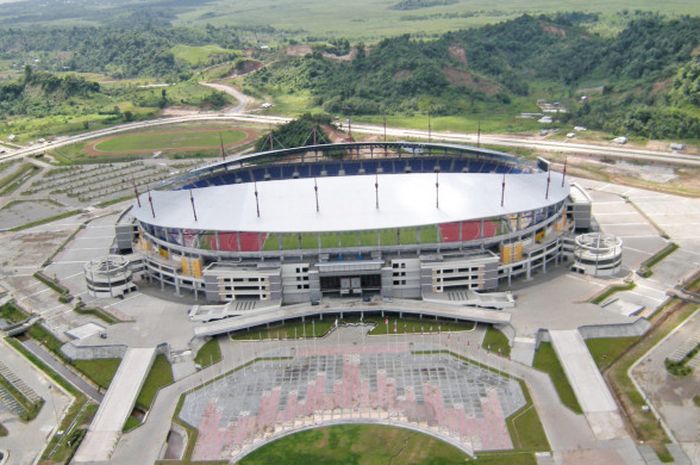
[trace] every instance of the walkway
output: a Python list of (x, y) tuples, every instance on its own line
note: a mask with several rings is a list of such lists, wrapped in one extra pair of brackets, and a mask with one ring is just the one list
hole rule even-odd
[(195, 336), (202, 337), (222, 334), (286, 320), (322, 315), (376, 313), (380, 312), (403, 313), (427, 317), (473, 321), (481, 323), (500, 324), (506, 324), (510, 322), (511, 314), (505, 311), (488, 310), (471, 307), (462, 307), (446, 304), (428, 303), (412, 300), (395, 299), (378, 303), (342, 300), (323, 301), (321, 305), (302, 304), (283, 307), (275, 310), (266, 310), (202, 325), (194, 329)]
[(450, 339), (445, 335), (434, 334), (418, 336), (373, 336), (362, 339), (354, 328), (341, 327), (338, 333), (314, 340), (247, 342), (222, 341), (223, 361), (162, 389), (157, 396), (145, 422), (141, 427), (122, 438), (111, 460), (114, 465), (130, 465), (134, 463), (151, 463), (158, 459), (160, 451), (170, 429), (170, 423), (180, 395), (190, 389), (233, 368), (241, 365), (270, 350), (282, 350), (286, 347), (310, 347), (342, 343), (351, 340), (365, 344), (394, 344), (399, 341), (415, 340), (421, 344), (445, 344), (449, 349), (486, 365), (515, 374), (526, 381), (552, 447), (562, 450), (588, 449), (595, 446), (595, 440), (585, 419), (571, 411), (560, 402), (548, 375), (485, 351), (476, 343), (473, 332), (452, 333)]
[(549, 331), (554, 348), (578, 401), (591, 428), (597, 439), (604, 440), (628, 437), (618, 410), (617, 405), (593, 359), (580, 333), (576, 330), (559, 330), (557, 331)]
[(108, 461), (121, 435), (123, 426), (132, 411), (134, 405), (155, 357), (155, 348), (132, 348), (128, 349), (102, 402), (74, 459), (74, 463), (81, 463), (104, 462)]

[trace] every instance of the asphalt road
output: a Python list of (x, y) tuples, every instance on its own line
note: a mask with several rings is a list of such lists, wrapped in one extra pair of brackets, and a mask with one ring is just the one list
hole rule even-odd
[(79, 390), (89, 397), (97, 402), (101, 402), (104, 396), (96, 389), (70, 370), (55, 358), (39, 344), (32, 340), (23, 341), (23, 344), (30, 352), (49, 366), (63, 377)]
[[(202, 83), (202, 85), (228, 93), (238, 99), (238, 105), (223, 112), (201, 112), (181, 116), (160, 118), (144, 121), (133, 122), (71, 136), (60, 137), (51, 142), (24, 148), (0, 156), (0, 161), (15, 159), (40, 154), (59, 147), (132, 130), (172, 124), (202, 121), (236, 121), (271, 125), (284, 124), (292, 119), (283, 117), (245, 114), (246, 107), (250, 105), (252, 99), (231, 86), (212, 83)], [(684, 154), (668, 151), (658, 151), (612, 145), (585, 144), (572, 141), (546, 141), (534, 136), (530, 137), (482, 134), (479, 141), (484, 144), (511, 147), (523, 147), (543, 151), (549, 151), (597, 157), (603, 156), (611, 158), (700, 167), (700, 156)], [(434, 140), (471, 144), (477, 144), (477, 134), (444, 132), (430, 132), (422, 130), (395, 128), (386, 128), (387, 136), (410, 139)], [(360, 124), (352, 125), (353, 132), (383, 136), (384, 126)]]

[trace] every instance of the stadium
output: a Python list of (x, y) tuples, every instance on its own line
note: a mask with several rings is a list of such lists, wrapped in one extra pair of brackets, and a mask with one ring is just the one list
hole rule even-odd
[(517, 277), (527, 278), (566, 258), (574, 251), (572, 233), (578, 223), (590, 222), (590, 211), (580, 210), (564, 173), (552, 172), (546, 160), (528, 161), (506, 153), (474, 147), (429, 143), (389, 142), (355, 142), (309, 146), (261, 152), (223, 160), (193, 170), (146, 192), (137, 192), (131, 212), (134, 222), (117, 229), (117, 245), (123, 251), (133, 246), (141, 271), (147, 279), (209, 303), (237, 302), (241, 305), (312, 303), (325, 296), (369, 296), (467, 301), (482, 291), (505, 289)]

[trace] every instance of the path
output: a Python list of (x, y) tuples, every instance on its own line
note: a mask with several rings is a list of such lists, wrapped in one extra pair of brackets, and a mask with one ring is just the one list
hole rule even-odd
[(581, 335), (578, 330), (550, 330), (549, 333), (555, 350), (570, 384), (596, 438), (603, 440), (628, 437), (616, 403), (593, 359)]
[[(445, 334), (437, 334), (418, 336), (420, 344), (431, 343), (446, 345), (451, 350), (484, 364), (512, 373), (526, 381), (545, 430), (553, 449), (563, 454), (575, 451), (605, 448), (600, 454), (616, 454), (630, 458), (625, 463), (636, 464), (641, 463), (633, 444), (629, 439), (613, 441), (597, 441), (584, 417), (574, 413), (562, 404), (548, 375), (538, 371), (482, 350), (478, 339), (482, 332), (461, 332), (452, 334), (449, 340)], [(161, 390), (156, 398), (145, 423), (136, 430), (123, 436), (112, 457), (112, 464), (152, 463), (157, 459), (170, 428), (170, 423), (180, 395), (198, 385), (254, 358), (259, 354), (274, 349), (290, 346), (298, 347), (316, 344), (334, 345), (341, 339), (345, 340), (345, 328), (341, 328), (341, 335), (332, 334), (315, 340), (248, 342), (223, 341), (222, 346), (223, 361), (175, 383)], [(364, 339), (364, 344), (390, 344), (405, 337), (401, 336), (371, 336)], [(352, 337), (361, 337), (355, 333)]]
[(127, 350), (111, 383), (103, 402), (101, 403), (88, 431), (75, 456), (73, 462), (77, 463), (108, 462), (121, 434), (123, 426), (131, 413), (155, 357), (155, 348), (150, 348), (131, 348)]

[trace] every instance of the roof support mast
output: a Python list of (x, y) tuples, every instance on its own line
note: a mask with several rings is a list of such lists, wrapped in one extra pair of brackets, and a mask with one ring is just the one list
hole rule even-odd
[(199, 221), (198, 220), (193, 193), (191, 188), (189, 191), (190, 200), (192, 208), (194, 219), (195, 222)]
[(501, 200), (500, 204), (502, 208), (504, 205), (504, 198), (506, 182), (506, 177), (505, 173), (503, 173), (502, 184), (501, 196)]
[(436, 208), (440, 209), (439, 208), (439, 172), (436, 172), (436, 180), (435, 184), (436, 190)]
[(375, 205), (376, 209), (379, 209), (379, 205), (378, 188), (378, 176), (379, 175), (375, 174)]
[(257, 217), (260, 218), (260, 213), (259, 198), (259, 194), (257, 188), (257, 181), (254, 181), (254, 187), (255, 191), (254, 192), (256, 203), (256, 207)]
[(319, 205), (318, 186), (317, 183), (317, 178), (314, 178), (314, 186), (315, 196), (316, 206), (316, 210), (317, 214), (320, 210)]

